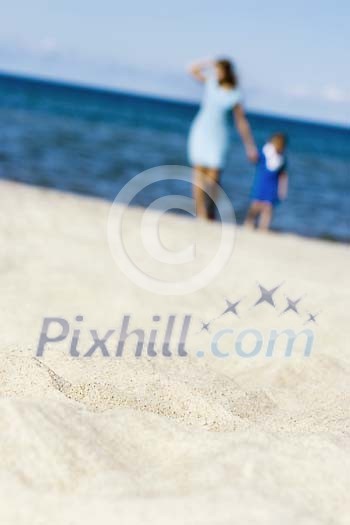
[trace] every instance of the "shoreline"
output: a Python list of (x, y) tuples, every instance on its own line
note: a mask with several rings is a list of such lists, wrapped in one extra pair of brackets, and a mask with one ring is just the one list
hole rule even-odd
[[(112, 205), (113, 200), (89, 193), (81, 193), (74, 191), (66, 190), (49, 186), (40, 185), (33, 183), (12, 180), (5, 177), (0, 179), (0, 184), (6, 184), (22, 186), (26, 187), (59, 194), (67, 195), (81, 199), (85, 199)], [(350, 246), (350, 238), (339, 239), (326, 234), (318, 237), (299, 233), (291, 230), (280, 230), (276, 228), (273, 228), (267, 232), (261, 232), (255, 231), (260, 235), (272, 235), (274, 234), (282, 236), (289, 236), (312, 241), (318, 241), (326, 243), (337, 244), (345, 246)], [(183, 214), (174, 212), (167, 212), (167, 215), (174, 216), (174, 218), (185, 217), (187, 216)], [(132, 208), (144, 211), (145, 207), (138, 205), (133, 205)], [(236, 226), (240, 229), (244, 229), (243, 223), (237, 223)], [(214, 224), (219, 222), (214, 220)], [(195, 220), (195, 218), (191, 218), (190, 220)]]

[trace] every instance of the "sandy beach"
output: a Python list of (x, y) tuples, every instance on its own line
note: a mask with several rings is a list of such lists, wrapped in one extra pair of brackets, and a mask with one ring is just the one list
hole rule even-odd
[[(343, 244), (274, 233), (262, 234), (238, 228), (233, 258), (216, 279), (197, 292), (184, 296), (162, 296), (147, 292), (126, 278), (112, 258), (107, 241), (107, 224), (110, 202), (1, 181), (2, 210), (0, 216), (1, 256), (0, 465), (0, 522), (6, 525), (88, 525), (97, 523), (219, 525), (236, 523), (278, 525), (349, 524), (350, 507), (350, 397), (349, 314), (350, 306), (349, 247)], [(124, 315), (131, 315), (130, 329), (152, 330), (154, 316), (176, 316), (176, 331), (186, 315), (191, 316), (191, 327), (186, 342), (187, 357), (172, 356), (134, 358), (136, 339), (128, 339), (123, 357), (115, 358), (118, 333)], [(234, 329), (233, 339), (247, 328), (260, 331), (264, 338), (262, 351), (253, 358), (243, 358), (233, 352), (232, 336), (222, 337), (219, 350), (232, 354), (220, 359), (210, 352), (210, 339), (220, 330)], [(271, 357), (265, 357), (270, 331), (311, 329), (315, 337), (310, 357), (304, 357), (302, 338), (288, 358), (279, 347)], [(63, 317), (69, 324), (70, 336), (60, 342), (47, 344), (41, 357), (36, 355), (44, 317)], [(179, 246), (179, 229), (190, 232), (194, 221), (169, 214), (164, 219), (164, 234), (170, 246)], [(202, 250), (210, 254), (219, 225), (203, 222), (195, 224)], [(83, 356), (91, 346), (91, 328), (102, 334), (115, 329), (108, 342), (109, 357), (98, 350), (89, 358)], [(259, 284), (269, 289), (280, 285), (275, 295), (275, 307), (266, 303), (255, 306), (259, 298)], [(128, 211), (128, 233), (132, 237), (143, 210), (135, 208)], [(77, 346), (81, 358), (69, 355), (73, 329), (80, 330)], [(297, 313), (285, 310), (287, 298), (301, 298)], [(231, 312), (223, 315), (227, 301), (239, 301), (238, 316)], [(315, 324), (309, 320), (309, 314), (318, 314)], [(209, 323), (208, 332), (201, 324)]]

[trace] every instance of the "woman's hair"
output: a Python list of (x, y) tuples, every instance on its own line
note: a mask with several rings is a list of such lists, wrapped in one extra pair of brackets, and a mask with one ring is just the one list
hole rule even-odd
[(238, 83), (238, 79), (236, 74), (234, 68), (233, 64), (228, 60), (226, 59), (220, 59), (216, 60), (216, 66), (221, 68), (223, 72), (223, 78), (220, 79), (219, 82), (220, 85), (225, 84), (229, 84), (232, 88), (236, 87)]

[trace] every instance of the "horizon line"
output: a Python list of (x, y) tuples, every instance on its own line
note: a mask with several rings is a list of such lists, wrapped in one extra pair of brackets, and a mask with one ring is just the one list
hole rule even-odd
[[(27, 73), (8, 71), (0, 69), (0, 77), (16, 79), (33, 82), (50, 84), (75, 89), (82, 89), (87, 91), (91, 91), (140, 98), (144, 98), (156, 101), (191, 106), (198, 106), (200, 101), (189, 98), (175, 98), (165, 95), (153, 94), (149, 92), (134, 90), (126, 90), (119, 88), (115, 88), (98, 83), (91, 82), (78, 82), (68, 79), (42, 75), (34, 75)], [(252, 116), (286, 120), (290, 122), (334, 128), (344, 131), (350, 131), (350, 124), (340, 122), (328, 121), (316, 118), (288, 115), (272, 111), (268, 112), (255, 108), (247, 107), (247, 113)]]

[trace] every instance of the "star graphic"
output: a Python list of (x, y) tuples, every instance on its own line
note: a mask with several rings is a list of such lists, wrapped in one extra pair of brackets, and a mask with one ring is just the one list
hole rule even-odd
[(289, 311), (292, 311), (299, 315), (299, 312), (297, 308), (298, 303), (301, 301), (302, 297), (294, 301), (287, 297), (287, 303), (288, 303), (287, 307), (283, 310), (282, 314), (283, 314)]
[(266, 302), (275, 308), (275, 303), (273, 298), (273, 294), (279, 289), (281, 285), (279, 285), (275, 287), (270, 290), (268, 290), (261, 285), (259, 283), (259, 285), (261, 296), (258, 300), (254, 305), (254, 307), (262, 303)]
[(239, 317), (238, 313), (237, 312), (237, 307), (240, 303), (241, 302), (240, 300), (233, 303), (226, 299), (227, 306), (226, 310), (220, 315), (222, 316), (230, 312)]
[(314, 314), (308, 313), (308, 318), (306, 322), (307, 323), (311, 322), (316, 323), (316, 318), (319, 314), (320, 313)]
[(209, 332), (209, 330), (210, 322), (206, 323), (202, 321), (201, 322), (202, 326), (200, 332), (207, 331), (205, 332)]

